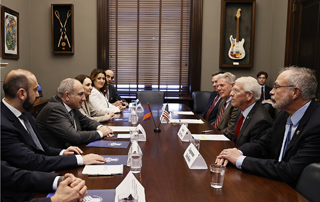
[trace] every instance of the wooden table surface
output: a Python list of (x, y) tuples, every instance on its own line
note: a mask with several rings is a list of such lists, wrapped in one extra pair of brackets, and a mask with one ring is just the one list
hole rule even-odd
[[(222, 189), (215, 189), (210, 186), (210, 170), (193, 170), (189, 169), (183, 157), (183, 154), (189, 143), (182, 142), (177, 135), (180, 125), (168, 124), (160, 124), (161, 133), (153, 132), (154, 126), (152, 119), (142, 123), (147, 135), (147, 140), (139, 143), (143, 153), (142, 163), (143, 163), (142, 169), (140, 174), (134, 174), (140, 182), (145, 188), (146, 201), (150, 202), (197, 201), (284, 201), (307, 201), (305, 198), (285, 183), (262, 177), (245, 173), (230, 164), (226, 169), (224, 184)], [(115, 189), (129, 172), (130, 168), (124, 165), (124, 172), (122, 175), (106, 176), (94, 176), (82, 175), (83, 167), (59, 172), (62, 174), (69, 172), (85, 180), (88, 189)], [(230, 141), (201, 141), (200, 152), (208, 166), (214, 162), (217, 155), (225, 148), (235, 147), (234, 143)], [(92, 153), (104, 155), (127, 155), (130, 145), (125, 149), (100, 148), (90, 147), (86, 147), (82, 144), (81, 148), (85, 154)], [(211, 125), (206, 122), (203, 124), (189, 124), (188, 127), (192, 134), (199, 134), (204, 130), (214, 129)], [(184, 105), (178, 104), (169, 104), (169, 111), (186, 111), (190, 109)], [(151, 106), (156, 123), (158, 124), (161, 106)], [(106, 125), (131, 125), (127, 122), (111, 122)], [(180, 118), (200, 118), (197, 114), (190, 116), (177, 116)], [(126, 110), (118, 117), (128, 117), (128, 110)], [(141, 122), (143, 114), (141, 114), (138, 122)], [(216, 135), (220, 131), (215, 131)], [(120, 139), (127, 141), (129, 139)], [(41, 196), (41, 193), (36, 196)]]

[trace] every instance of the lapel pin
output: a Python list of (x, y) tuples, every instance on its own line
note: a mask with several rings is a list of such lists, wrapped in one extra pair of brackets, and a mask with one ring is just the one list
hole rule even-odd
[(298, 130), (296, 133), (296, 135), (299, 135), (300, 131)]

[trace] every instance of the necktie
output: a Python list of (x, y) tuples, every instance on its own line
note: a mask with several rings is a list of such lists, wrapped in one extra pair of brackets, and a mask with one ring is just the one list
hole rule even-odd
[(238, 136), (241, 129), (241, 125), (242, 127), (244, 117), (242, 113), (241, 116), (237, 124), (235, 134), (235, 143), (236, 141)]
[(205, 116), (205, 120), (207, 120), (207, 122), (212, 111), (220, 97), (218, 94), (213, 101)]
[(69, 110), (70, 117), (71, 115), (71, 120), (73, 123), (74, 128), (76, 129), (76, 124), (74, 118), (74, 113), (72, 109), (70, 112)]
[(288, 126), (289, 124), (288, 132), (287, 130), (287, 135), (285, 141), (285, 143), (283, 149), (282, 156), (281, 160), (282, 160), (286, 151), (287, 147), (291, 140), (291, 129), (293, 124), (291, 120), (290, 118), (287, 124)]
[(226, 106), (226, 102), (225, 102), (221, 109), (217, 119), (216, 120), (215, 125), (214, 123), (214, 128), (218, 129), (217, 128), (219, 123), (222, 117)]
[(32, 138), (34, 142), (38, 148), (39, 149), (43, 151), (44, 151), (44, 150), (41, 144), (30, 123), (25, 114), (21, 114), (20, 117), (24, 122), (28, 132)]
[(261, 96), (260, 98), (263, 102), (264, 98), (264, 91), (262, 86), (261, 89)]

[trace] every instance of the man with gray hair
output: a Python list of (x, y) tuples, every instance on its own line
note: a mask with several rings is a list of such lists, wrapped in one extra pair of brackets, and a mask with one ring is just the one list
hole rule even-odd
[(275, 120), (272, 128), (268, 129), (266, 133), (259, 139), (253, 142), (244, 144), (238, 148), (225, 149), (216, 157), (216, 163), (225, 165), (230, 162), (243, 171), (286, 182), (289, 185), (294, 188), (302, 172), (306, 166), (312, 163), (320, 162), (320, 104), (314, 100), (317, 87), (317, 81), (313, 71), (306, 68), (290, 67), (284, 69), (278, 76), (270, 93), (273, 107), (281, 109)]
[(96, 121), (90, 119), (81, 113), (79, 110), (81, 108), (82, 102), (86, 100), (84, 92), (83, 85), (76, 79), (67, 78), (63, 80), (57, 90), (57, 95), (52, 97), (44, 108), (42, 109), (37, 117), (37, 126), (40, 134), (47, 144), (53, 147), (60, 148), (66, 148), (71, 145), (78, 145), (88, 143), (92, 141), (98, 140), (104, 137), (113, 137), (112, 130), (106, 126), (103, 126)]
[(223, 74), (219, 74), (217, 78), (217, 90), (222, 100), (219, 105), (218, 110), (217, 117), (215, 121), (210, 125), (212, 125), (217, 129), (220, 131), (227, 137), (231, 140), (233, 139), (235, 130), (235, 121), (237, 114), (239, 110), (235, 107), (230, 104), (231, 100), (231, 96), (230, 94), (236, 78), (232, 73), (228, 72), (227, 72)]
[(237, 113), (235, 133), (233, 140), (239, 147), (245, 143), (247, 143), (260, 138), (272, 125), (273, 120), (268, 112), (265, 108), (261, 103), (260, 98), (261, 94), (260, 87), (256, 79), (252, 77), (241, 77), (236, 80), (234, 85), (231, 91), (232, 100), (231, 101), (231, 105), (241, 110)]

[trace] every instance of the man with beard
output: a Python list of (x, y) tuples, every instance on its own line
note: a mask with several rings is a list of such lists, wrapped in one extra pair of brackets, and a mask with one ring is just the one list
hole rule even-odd
[(83, 156), (80, 155), (83, 153), (81, 149), (77, 147), (69, 147), (65, 150), (58, 149), (50, 147), (45, 143), (38, 133), (35, 121), (28, 111), (39, 96), (37, 88), (38, 88), (38, 83), (34, 74), (28, 70), (20, 69), (14, 69), (7, 74), (4, 80), (3, 86), (5, 97), (1, 103), (1, 154), (2, 160), (6, 161), (15, 167), (28, 170), (43, 171), (52, 171), (77, 167), (78, 165), (103, 164), (107, 161), (102, 156), (94, 154), (90, 154)]
[(112, 82), (114, 79), (114, 72), (110, 69), (109, 69), (105, 71), (106, 77), (105, 90), (106, 88), (106, 96), (109, 102), (116, 106), (123, 106), (128, 107), (128, 104), (126, 100), (121, 98), (118, 94), (115, 88), (112, 84)]
[(290, 67), (284, 69), (279, 75), (275, 81), (273, 89), (270, 93), (273, 107), (283, 110), (278, 115), (272, 128), (267, 131), (260, 139), (251, 143), (247, 143), (238, 148), (225, 149), (216, 157), (216, 163), (226, 165), (230, 162), (243, 171), (286, 182), (289, 185), (294, 188), (304, 168), (311, 163), (320, 162), (320, 108), (320, 104), (314, 100), (317, 87), (317, 81), (313, 71), (306, 68)]

